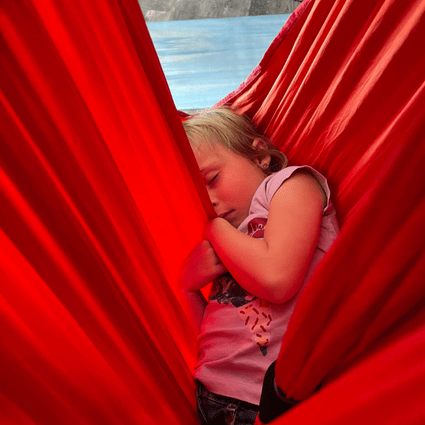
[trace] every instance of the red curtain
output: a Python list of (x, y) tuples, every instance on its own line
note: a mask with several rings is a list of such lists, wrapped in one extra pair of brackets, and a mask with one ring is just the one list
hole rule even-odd
[(425, 418), (425, 362), (423, 354), (425, 339), (425, 242), (425, 174), (424, 170), (425, 146), (423, 139), (425, 132), (425, 57), (418, 41), (425, 38), (425, 3), (421, 1), (305, 1), (267, 52), (262, 62), (241, 88), (222, 101), (232, 103), (234, 108), (249, 114), (288, 156), (292, 163), (312, 165), (328, 177), (342, 228), (339, 238), (314, 275), (300, 300), (285, 337), (276, 369), (276, 382), (288, 397), (301, 400), (311, 395), (320, 384), (325, 386), (318, 394), (283, 417), (277, 423), (305, 423), (314, 416), (316, 423), (422, 423)]
[[(1, 107), (2, 135), (0, 159), (1, 232), (0, 329), (0, 422), (22, 424), (185, 424), (196, 423), (191, 373), (196, 347), (175, 283), (179, 264), (200, 237), (204, 223), (212, 211), (136, 0), (102, 0), (64, 2), (57, 0), (8, 0), (1, 2)], [(276, 370), (278, 386), (295, 399), (307, 399), (275, 422), (284, 423), (384, 423), (423, 423), (424, 416), (424, 253), (425, 174), (424, 169), (424, 58), (421, 43), (425, 35), (423, 0), (304, 1), (266, 53), (262, 61), (239, 90), (222, 101), (250, 115), (294, 163), (311, 164), (328, 176), (342, 227), (340, 237), (317, 270), (299, 302), (283, 344)]]
[(179, 146), (183, 131), (137, 2), (30, 0), (1, 2), (1, 116), (2, 128), (0, 186), (1, 200), (0, 357), (0, 423), (20, 424), (172, 424), (195, 423), (194, 390), (191, 374), (196, 349), (194, 336), (179, 301), (174, 278), (183, 259), (201, 235), (206, 216), (185, 162), (191, 161), (189, 155), (182, 156)]

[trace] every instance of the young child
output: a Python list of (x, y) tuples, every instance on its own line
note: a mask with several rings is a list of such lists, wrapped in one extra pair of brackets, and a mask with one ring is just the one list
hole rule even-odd
[[(265, 136), (258, 134), (251, 120), (226, 108), (220, 108), (202, 113), (183, 122), (217, 217), (211, 220), (205, 227), (204, 238), (189, 255), (182, 268), (181, 279), (183, 290), (190, 306), (194, 326), (198, 331), (199, 354), (194, 376), (197, 382), (198, 411), (202, 424), (253, 424), (257, 415), (264, 375), (270, 364), (277, 359), (281, 343), (300, 290), (336, 236), (338, 229), (335, 212), (329, 200), (330, 194), (326, 179), (311, 167), (286, 166), (286, 158)], [(199, 290), (212, 281), (213, 285), (207, 302)]]

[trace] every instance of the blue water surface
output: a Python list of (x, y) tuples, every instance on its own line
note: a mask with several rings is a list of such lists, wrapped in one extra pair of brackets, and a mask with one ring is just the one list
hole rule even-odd
[(238, 87), (258, 64), (269, 46), (290, 15), (270, 15), (268, 16), (254, 16), (231, 18), (191, 20), (179, 21), (155, 22), (147, 24), (172, 94), (177, 109), (182, 110), (201, 109), (212, 106)]

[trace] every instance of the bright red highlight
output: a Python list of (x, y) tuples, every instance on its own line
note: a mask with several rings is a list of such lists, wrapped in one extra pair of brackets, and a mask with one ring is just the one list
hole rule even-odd
[[(191, 370), (197, 344), (181, 303), (175, 280), (180, 264), (200, 238), (207, 217), (214, 214), (136, 0), (29, 0), (24, 2), (2, 1), (1, 99), (0, 206), (0, 421), (17, 424), (196, 424)], [(252, 117), (261, 129), (286, 153), (292, 164), (309, 164), (328, 177), (342, 228), (339, 238), (317, 270), (298, 304), (286, 335), (276, 369), (278, 384), (285, 393), (300, 400), (310, 396), (321, 382), (323, 389), (274, 423), (356, 424), (361, 423), (411, 424), (424, 422), (425, 261), (423, 243), (425, 236), (425, 143), (425, 94), (424, 75), (425, 3), (419, 0), (375, 2), (359, 0), (303, 1), (266, 53), (260, 65), (237, 91), (223, 100)]]

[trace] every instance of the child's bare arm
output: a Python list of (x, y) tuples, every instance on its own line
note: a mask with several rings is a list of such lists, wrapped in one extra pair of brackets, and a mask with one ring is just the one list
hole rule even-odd
[(205, 235), (224, 264), (239, 284), (252, 294), (273, 303), (282, 304), (294, 296), (298, 290), (304, 278), (319, 237), (322, 213), (326, 201), (325, 196), (319, 184), (315, 178), (306, 172), (297, 172), (292, 177), (285, 181), (275, 194), (270, 205), (268, 221), (265, 229), (264, 240), (252, 238), (240, 232), (223, 219), (217, 218), (209, 222), (205, 229)]
[(210, 243), (206, 240), (202, 240), (195, 247), (187, 257), (181, 269), (180, 282), (183, 294), (187, 302), (192, 324), (196, 332), (199, 332), (200, 326), (205, 308), (207, 302), (200, 290), (202, 288), (215, 279), (226, 272), (227, 270), (216, 254)]
[(204, 312), (207, 302), (201, 291), (188, 292), (184, 291), (183, 293), (184, 297), (188, 310), (190, 322), (196, 334), (198, 334), (200, 330), (201, 325)]

